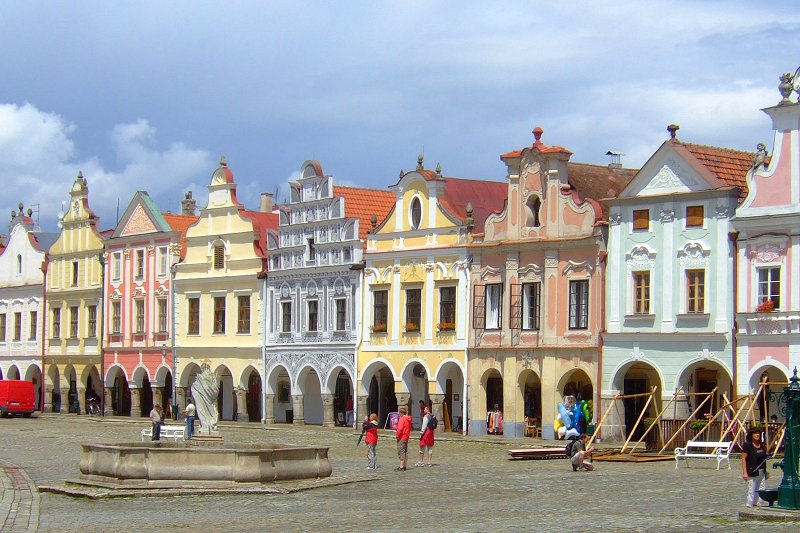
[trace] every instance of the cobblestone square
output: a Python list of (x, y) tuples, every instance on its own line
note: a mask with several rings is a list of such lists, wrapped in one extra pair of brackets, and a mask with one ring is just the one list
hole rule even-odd
[[(673, 461), (634, 464), (597, 461), (597, 471), (573, 473), (566, 460), (508, 461), (506, 450), (534, 442), (501, 438), (467, 438), (443, 436), (435, 447), (433, 468), (410, 468), (405, 472), (393, 472), (396, 463), (394, 440), (389, 432), (382, 433), (378, 447), (378, 471), (366, 471), (365, 446), (354, 446), (358, 436), (348, 429), (244, 424), (222, 425), (225, 442), (255, 442), (269, 440), (287, 444), (331, 446), (332, 477), (342, 481), (373, 477), (375, 481), (346, 484), (282, 495), (153, 497), (92, 500), (28, 491), (12, 480), (13, 466), (38, 486), (77, 478), (82, 442), (139, 442), (139, 432), (148, 422), (71, 416), (47, 416), (31, 419), (0, 420), (3, 447), (0, 457), (3, 469), (0, 521), (6, 520), (3, 531), (22, 531), (38, 520), (38, 531), (177, 530), (196, 528), (206, 531), (388, 531), (414, 530), (455, 531), (740, 531), (756, 529), (786, 530), (787, 525), (736, 521), (745, 493), (737, 456), (732, 461), (732, 469), (715, 470), (714, 461), (694, 461), (689, 468), (676, 469)], [(415, 462), (415, 453), (410, 455), (409, 465)]]

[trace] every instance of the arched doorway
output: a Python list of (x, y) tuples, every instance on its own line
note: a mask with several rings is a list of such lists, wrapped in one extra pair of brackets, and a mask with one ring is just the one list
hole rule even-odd
[(463, 431), (464, 424), (463, 415), (463, 408), (466, 400), (463, 397), (464, 377), (462, 369), (456, 362), (451, 360), (442, 364), (438, 370), (436, 381), (436, 385), (437, 393), (444, 394), (442, 410), (443, 419), (441, 422), (437, 431), (444, 431), (448, 425), (453, 432), (459, 432)]
[[(292, 401), (292, 386), (290, 377), (287, 369), (280, 365), (272, 369), (269, 374), (267, 380), (267, 394), (273, 396), (272, 403), (272, 410), (274, 423), (293, 423), (294, 415)], [(267, 413), (268, 415), (270, 410), (268, 407)]]
[(40, 368), (36, 365), (31, 364), (26, 371), (25, 379), (32, 382), (34, 387), (35, 401), (35, 409), (42, 412), (41, 399), (42, 385), (41, 372)]
[(260, 376), (256, 369), (250, 367), (245, 371), (243, 380), (246, 393), (246, 409), (248, 421), (253, 422), (259, 422), (262, 418), (262, 381)]
[(149, 376), (145, 368), (143, 367), (139, 367), (134, 371), (133, 381), (137, 386), (139, 393), (139, 406), (141, 416), (145, 417), (149, 415), (154, 405), (153, 396), (153, 392)]
[(47, 370), (48, 381), (48, 385), (50, 388), (50, 398), (45, 399), (46, 404), (49, 401), (51, 405), (51, 412), (57, 413), (60, 412), (60, 373), (56, 365), (50, 365)]
[(639, 360), (620, 369), (612, 382), (615, 389), (621, 391), (623, 395), (628, 396), (650, 393), (655, 386), (655, 394), (649, 404), (647, 396), (639, 396), (623, 399), (625, 435), (636, 439), (640, 438), (647, 429), (644, 424), (640, 423), (634, 428), (646, 404), (648, 409), (642, 418), (653, 418), (661, 409), (661, 393), (663, 389), (663, 385), (657, 369), (649, 363)]
[(235, 420), (237, 415), (235, 390), (234, 390), (232, 373), (226, 365), (222, 365), (217, 368), (216, 373), (219, 384), (219, 388), (217, 402), (217, 406), (220, 420)]
[(11, 365), (8, 369), (7, 374), (7, 378), (5, 379), (12, 380), (19, 380), (20, 378), (20, 373), (19, 368), (15, 365)]
[(106, 380), (106, 385), (111, 388), (111, 412), (116, 416), (131, 416), (131, 396), (128, 381), (121, 367), (116, 366), (110, 368)]
[(320, 377), (313, 368), (306, 366), (298, 373), (297, 383), (300, 393), (303, 397), (303, 418), (305, 424), (321, 425), (323, 421), (323, 406), (322, 402)]
[(73, 366), (69, 365), (65, 370), (64, 377), (66, 378), (68, 387), (67, 404), (67, 413), (77, 413), (79, 409), (78, 397), (77, 376), (76, 372)]
[[(344, 368), (338, 367), (331, 371), (327, 389), (333, 396), (333, 410), (334, 424), (342, 426), (346, 425), (346, 408), (348, 398), (352, 399), (353, 393), (353, 387), (351, 378), (348, 372)], [(359, 413), (361, 419), (370, 413)]]
[[(538, 428), (541, 429), (542, 415), (541, 381), (538, 375), (532, 369), (525, 369), (520, 373), (518, 383), (518, 389), (520, 396), (516, 405), (522, 405), (522, 413), (517, 413), (516, 420), (525, 422), (526, 427)], [(532, 434), (529, 435), (525, 432), (525, 436), (536, 436)]]
[(395, 384), (394, 375), (391, 369), (382, 361), (375, 361), (366, 368), (362, 374), (359, 396), (367, 396), (367, 410), (371, 413), (378, 413), (379, 427), (385, 427), (388, 414), (393, 412), (397, 412), (398, 406), (397, 398), (395, 392)]
[[(709, 359), (704, 359), (690, 364), (681, 371), (677, 384), (690, 394), (686, 396), (683, 404), (678, 406), (681, 416), (689, 416), (707, 397), (708, 399), (695, 417), (701, 419), (707, 413), (715, 414), (723, 403), (722, 395), (725, 394), (730, 400), (731, 384), (731, 376), (727, 369), (719, 362)], [(709, 397), (710, 393), (715, 390), (714, 394)]]
[(503, 430), (502, 421), (504, 405), (503, 390), (503, 377), (497, 369), (491, 368), (484, 373), (481, 379), (481, 394), (482, 398), (479, 398), (479, 408), (483, 408), (483, 413), (477, 412), (476, 417), (483, 418), (486, 422), (487, 432), (491, 434), (502, 434)]
[[(773, 393), (781, 391), (783, 387), (787, 386), (789, 382), (789, 376), (781, 369), (773, 365), (767, 364), (752, 373), (749, 383), (750, 389), (756, 395), (756, 404), (752, 412), (759, 417), (760, 422), (769, 421), (774, 415), (778, 422), (785, 422), (785, 416), (780, 411), (778, 404), (778, 395)], [(765, 381), (767, 383), (762, 390), (761, 383)]]
[(413, 360), (404, 367), (402, 374), (402, 382), (403, 392), (407, 392), (410, 394), (409, 403), (409, 413), (412, 417), (412, 423), (415, 428), (421, 427), (422, 419), (422, 413), (419, 406), (421, 400), (425, 405), (430, 406), (430, 399), (428, 389), (428, 372), (424, 364), (418, 360)]

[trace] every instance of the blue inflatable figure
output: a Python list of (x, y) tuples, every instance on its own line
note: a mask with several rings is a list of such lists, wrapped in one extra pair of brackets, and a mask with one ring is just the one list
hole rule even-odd
[(580, 434), (581, 420), (583, 416), (582, 411), (576, 401), (574, 396), (564, 396), (564, 402), (558, 404), (558, 417), (564, 426), (558, 428), (558, 432), (559, 438), (565, 438), (578, 437)]

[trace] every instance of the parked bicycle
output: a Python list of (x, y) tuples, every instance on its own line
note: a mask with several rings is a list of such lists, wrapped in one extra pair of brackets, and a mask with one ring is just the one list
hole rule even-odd
[(101, 414), (100, 406), (98, 402), (94, 401), (90, 401), (88, 404), (87, 409), (87, 413), (90, 415), (96, 416), (100, 416)]

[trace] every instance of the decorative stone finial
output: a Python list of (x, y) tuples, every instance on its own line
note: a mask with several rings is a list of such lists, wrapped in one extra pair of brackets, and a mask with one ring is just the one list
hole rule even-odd
[(16, 216), (16, 211), (12, 210), (11, 213), (11, 219), (13, 220)]
[(405, 174), (403, 170), (401, 169), (399, 173), (399, 178), (401, 179), (403, 178)]
[(28, 208), (26, 214), (27, 212), (27, 216), (30, 217), (32, 216), (33, 212), (32, 208)]
[(752, 167), (756, 169), (760, 169), (767, 166), (766, 165), (767, 151), (764, 143), (757, 143), (757, 151), (753, 158), (753, 162)]
[(465, 224), (468, 231), (471, 232), (474, 227), (473, 209), (473, 205), (469, 201), (465, 208), (466, 213)]
[(442, 168), (440, 163), (438, 161), (437, 163), (436, 170), (436, 174), (439, 176), (443, 175), (442, 174)]
[(193, 192), (190, 190), (185, 193), (185, 199), (192, 199), (193, 197)]
[(370, 220), (372, 227), (373, 231), (376, 228), (377, 224), (377, 217), (374, 213), (372, 216), (371, 214)]
[(417, 162), (416, 170), (420, 171), (424, 169), (424, 153), (423, 155), (422, 153), (418, 155)]
[(18, 207), (20, 213), (22, 213), (24, 209), (24, 206), (22, 202), (19, 202)]
[(533, 134), (535, 138), (535, 144), (541, 144), (541, 140), (540, 140), (543, 133), (543, 129), (542, 128), (537, 126), (532, 131)]
[(779, 91), (782, 97), (782, 99), (778, 105), (784, 105), (793, 103), (789, 98), (794, 88), (794, 75), (790, 73), (784, 73), (780, 78)]
[(667, 126), (667, 130), (670, 134), (670, 138), (673, 140), (678, 140), (677, 137), (677, 132), (680, 128), (680, 126), (676, 124), (670, 124)]
[(221, 155), (220, 158), (220, 166), (225, 167), (227, 166), (228, 161), (226, 156), (225, 155)]

